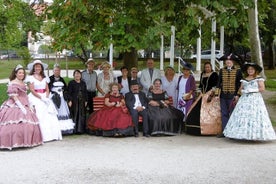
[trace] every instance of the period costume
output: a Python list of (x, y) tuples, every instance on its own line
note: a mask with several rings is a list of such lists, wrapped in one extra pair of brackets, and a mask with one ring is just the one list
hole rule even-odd
[[(2, 105), (0, 109), (0, 148), (12, 149), (19, 147), (32, 147), (37, 146), (42, 144), (42, 137), (39, 125), (39, 121), (35, 113), (29, 103), (27, 94), (27, 90), (26, 86), (14, 83), (9, 83), (7, 91), (9, 99), (5, 101)], [(26, 113), (23, 113), (19, 106), (21, 106), (12, 99), (13, 95), (17, 97), (20, 103), (25, 110)]]
[[(276, 140), (276, 136), (269, 117), (263, 98), (259, 90), (259, 82), (263, 82), (265, 80), (261, 77), (257, 77), (250, 80), (242, 79), (241, 82), (243, 87), (241, 96), (233, 111), (227, 124), (223, 132), (224, 136), (235, 139), (264, 141), (269, 140)], [(261, 72), (262, 68), (258, 65), (254, 63), (248, 63), (243, 66), (245, 72), (249, 66), (254, 67), (256, 71)]]
[[(125, 98), (126, 104), (130, 113), (132, 117), (132, 120), (135, 126), (135, 136), (138, 136), (139, 126), (138, 127), (139, 119), (139, 115), (142, 116), (143, 131), (143, 135), (147, 135), (149, 134), (148, 119), (148, 111), (147, 113), (148, 105), (148, 100), (144, 92), (140, 91), (138, 93), (134, 93), (131, 91), (125, 95)], [(135, 109), (139, 106), (142, 106), (144, 110), (139, 112)], [(131, 83), (131, 85), (139, 85), (138, 82), (139, 81), (133, 80)]]
[(177, 109), (181, 110), (182, 111), (184, 115), (186, 115), (191, 107), (195, 98), (195, 92), (192, 92), (192, 97), (189, 99), (185, 99), (185, 95), (192, 90), (194, 91), (196, 88), (196, 84), (195, 79), (193, 75), (189, 75), (189, 76), (190, 77), (186, 78), (182, 75), (180, 76), (179, 77), (177, 87), (176, 89), (178, 90), (177, 103)]
[[(109, 75), (109, 79), (104, 79), (104, 74), (103, 72), (98, 75), (98, 82), (99, 86), (103, 91), (106, 94), (108, 94), (110, 89), (110, 84), (114, 82), (114, 77), (112, 72), (110, 70)], [(98, 96), (103, 96), (102, 94), (98, 92)]]
[[(35, 96), (31, 93), (28, 95), (31, 105), (35, 107), (36, 114), (39, 120), (39, 122), (42, 134), (43, 140), (45, 142), (55, 140), (61, 140), (62, 138), (61, 132), (57, 116), (57, 111), (52, 101), (47, 98), (46, 96), (46, 85), (48, 85), (49, 81), (49, 77), (44, 77), (41, 81), (37, 79), (32, 75), (27, 77), (26, 81), (33, 84), (34, 86), (34, 90), (42, 97), (41, 99)], [(47, 101), (43, 100), (47, 99)]]
[(66, 100), (65, 102), (64, 93), (64, 89), (66, 86), (66, 84), (62, 77), (61, 80), (57, 79), (56, 80), (54, 76), (50, 76), (50, 81), (49, 86), (51, 86), (50, 90), (51, 92), (50, 98), (51, 98), (54, 103), (58, 113), (57, 115), (59, 122), (60, 128), (62, 132), (62, 134), (72, 134), (74, 129), (74, 127), (75, 125), (70, 116), (70, 112)]
[[(130, 136), (134, 135), (133, 129), (134, 127), (131, 116), (128, 111), (126, 106), (123, 107), (119, 106), (121, 107), (111, 106), (113, 107), (104, 106), (103, 108), (99, 110), (92, 113), (89, 118), (87, 122), (87, 128), (91, 131), (95, 131), (97, 135), (101, 134), (104, 136), (115, 136), (119, 135), (126, 136)], [(104, 96), (109, 99), (109, 102), (121, 102), (122, 99), (124, 99), (124, 96), (120, 94), (119, 96), (114, 96), (109, 93)]]
[(86, 109), (85, 104), (87, 101), (86, 83), (84, 81), (76, 82), (75, 80), (71, 80), (68, 84), (68, 91), (69, 101), (73, 102), (72, 103), (72, 106), (70, 107), (70, 111), (74, 124), (75, 122), (74, 133), (80, 134), (85, 133), (86, 125)]
[(154, 94), (156, 93), (149, 92), (148, 96), (149, 100), (153, 100), (158, 102), (161, 106), (154, 106), (148, 105), (148, 111), (149, 131), (151, 135), (176, 135), (180, 133), (183, 122), (184, 115), (181, 111), (177, 109), (172, 106), (165, 107), (163, 104), (163, 101), (168, 99), (169, 97), (166, 92), (167, 91), (163, 91), (163, 92), (159, 94)]
[(185, 119), (186, 127), (186, 133), (194, 135), (216, 135), (221, 133), (221, 120), (220, 103), (219, 99), (215, 97), (214, 91), (211, 88), (216, 87), (218, 79), (218, 75), (216, 72), (212, 72), (209, 76), (203, 77), (203, 73), (201, 74), (199, 87), (201, 90), (201, 92), (195, 101), (192, 105)]
[(243, 89), (248, 91), (248, 93), (244, 93), (239, 99), (238, 103), (237, 103), (235, 108), (231, 115), (226, 127), (223, 133), (227, 137), (236, 139), (255, 140), (275, 140), (276, 138), (275, 133), (270, 120), (264, 101), (260, 92), (257, 92), (258, 88), (258, 80), (265, 80), (262, 78), (256, 78), (250, 81), (244, 80), (240, 80), (245, 88)]
[[(237, 68), (233, 65), (233, 66), (228, 68), (227, 66), (219, 70), (219, 78), (217, 86), (218, 89), (220, 89), (220, 104), (221, 108), (222, 124), (222, 129), (223, 131), (229, 119), (230, 115), (234, 108), (233, 101), (235, 96), (239, 96), (238, 91), (240, 87), (240, 81), (242, 78), (242, 74), (241, 70)], [(224, 56), (219, 60), (230, 60), (233, 62), (238, 62), (239, 58), (233, 54), (228, 55), (230, 56)]]

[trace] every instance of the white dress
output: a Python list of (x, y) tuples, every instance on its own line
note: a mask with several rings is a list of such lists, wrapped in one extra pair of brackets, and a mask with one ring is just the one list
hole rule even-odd
[[(36, 114), (39, 120), (39, 123), (41, 130), (43, 141), (44, 142), (55, 140), (62, 140), (62, 136), (57, 116), (57, 111), (52, 101), (50, 100), (46, 102), (38, 98), (31, 93), (28, 94), (28, 95), (30, 103), (35, 108)], [(26, 80), (26, 82), (33, 83), (34, 85), (34, 89), (37, 90), (38, 94), (43, 97), (46, 98), (46, 91), (45, 93), (46, 86), (49, 81), (49, 78), (47, 77), (44, 78), (40, 81), (33, 76), (28, 76)]]
[[(273, 128), (262, 96), (260, 92), (252, 92), (250, 93), (246, 93), (241, 96), (234, 110), (231, 115), (223, 133), (227, 137), (236, 139), (251, 140), (258, 140), (262, 141), (269, 140), (275, 140), (276, 138), (275, 132)], [(260, 80), (264, 81), (264, 78), (257, 78), (249, 81), (245, 80), (240, 80), (244, 87), (244, 90), (253, 90), (253, 91), (258, 89), (258, 81)]]
[(62, 132), (62, 134), (72, 134), (74, 130), (74, 127), (75, 125), (73, 121), (70, 117), (70, 112), (67, 104), (63, 96), (63, 88), (64, 84), (62, 82), (58, 81), (53, 83), (53, 88), (52, 86), (50, 98), (53, 100), (54, 95), (58, 95), (60, 102), (59, 106), (58, 107), (56, 103), (56, 108), (58, 113), (57, 116), (59, 121), (59, 125)]

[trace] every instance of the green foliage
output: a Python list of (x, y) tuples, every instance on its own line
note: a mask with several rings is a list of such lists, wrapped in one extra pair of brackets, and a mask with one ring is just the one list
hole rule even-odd
[(20, 48), (22, 43), (27, 41), (27, 33), (28, 31), (32, 31), (34, 32), (39, 30), (41, 22), (37, 16), (36, 16), (31, 8), (28, 4), (29, 3), (24, 2), (21, 0), (14, 0), (12, 1), (0, 0), (0, 49), (10, 49)]

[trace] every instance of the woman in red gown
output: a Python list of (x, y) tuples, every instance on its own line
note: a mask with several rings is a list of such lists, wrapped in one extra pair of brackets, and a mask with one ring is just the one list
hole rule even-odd
[(96, 135), (100, 135), (112, 137), (113, 136), (130, 136), (134, 135), (133, 129), (134, 125), (132, 121), (131, 115), (129, 113), (125, 105), (125, 101), (123, 95), (119, 93), (119, 85), (116, 83), (112, 83), (110, 86), (110, 91), (109, 93), (105, 95), (104, 107), (100, 110), (93, 112), (90, 116), (87, 123), (87, 127), (89, 132), (96, 132)]

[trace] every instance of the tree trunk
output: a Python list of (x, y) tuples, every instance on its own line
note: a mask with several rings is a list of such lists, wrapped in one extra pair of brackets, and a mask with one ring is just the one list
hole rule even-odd
[[(263, 67), (263, 63), (261, 51), (261, 47), (259, 34), (258, 21), (258, 15), (257, 4), (257, 0), (252, 0), (254, 3), (254, 8), (252, 8), (248, 9), (249, 27), (250, 49), (251, 47), (251, 62), (255, 62), (261, 66), (262, 67)], [(265, 78), (264, 70), (262, 70), (261, 75)]]
[(126, 66), (129, 70), (133, 67), (138, 67), (138, 56), (137, 52), (135, 48), (133, 48), (129, 51), (131, 52), (125, 52), (123, 56), (123, 62), (124, 66)]

